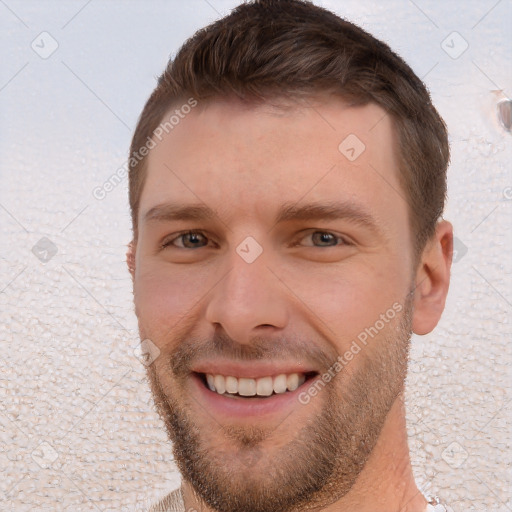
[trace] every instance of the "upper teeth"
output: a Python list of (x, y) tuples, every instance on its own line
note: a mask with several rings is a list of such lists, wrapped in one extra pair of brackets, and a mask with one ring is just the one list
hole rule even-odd
[(305, 382), (306, 378), (304, 374), (293, 373), (291, 374), (281, 374), (274, 377), (270, 376), (256, 379), (250, 378), (238, 378), (229, 376), (206, 374), (207, 383), (211, 391), (215, 391), (220, 394), (227, 392), (233, 394), (238, 394), (244, 396), (270, 396), (273, 392), (278, 393), (284, 393), (286, 390), (293, 391)]

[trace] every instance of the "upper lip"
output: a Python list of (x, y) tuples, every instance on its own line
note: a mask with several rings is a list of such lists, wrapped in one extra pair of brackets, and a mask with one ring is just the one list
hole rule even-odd
[(255, 379), (270, 376), (276, 376), (281, 374), (306, 373), (316, 372), (316, 370), (309, 365), (295, 362), (291, 363), (277, 362), (268, 361), (264, 362), (259, 361), (252, 363), (245, 362), (243, 363), (225, 360), (212, 360), (199, 363), (191, 370), (197, 373), (202, 373), (216, 375), (231, 376), (239, 378), (251, 378)]

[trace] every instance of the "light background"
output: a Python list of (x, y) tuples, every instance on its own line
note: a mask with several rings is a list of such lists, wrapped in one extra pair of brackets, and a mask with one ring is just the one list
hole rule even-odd
[[(126, 179), (101, 201), (91, 193), (124, 165), (135, 122), (169, 56), (198, 28), (227, 13), (238, 1), (207, 0), (171, 1), (0, 1), (0, 226), (0, 510), (144, 511), (148, 504), (180, 484), (162, 423), (154, 411), (143, 368), (134, 351), (138, 339), (129, 276), (124, 261), (130, 230)], [(501, 90), (510, 97), (512, 86), (511, 49), (512, 1), (480, 0), (450, 2), (333, 0), (315, 3), (329, 7), (390, 44), (427, 83), (436, 105), (449, 127), (452, 150), (446, 218), (454, 222), (458, 250), (445, 315), (432, 335), (414, 338), (407, 394), (411, 454), (416, 480), (424, 491), (436, 493), (456, 511), (512, 511), (510, 429), (511, 327), (511, 136), (497, 123), (496, 106)], [(44, 264), (31, 250), (45, 236), (57, 247), (57, 253)], [(52, 48), (45, 30), (59, 44), (55, 52), (44, 60), (30, 45), (42, 52)]]

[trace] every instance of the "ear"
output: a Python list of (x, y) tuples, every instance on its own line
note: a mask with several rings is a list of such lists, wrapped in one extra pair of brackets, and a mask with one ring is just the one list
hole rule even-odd
[(445, 306), (449, 285), (453, 251), (453, 226), (448, 221), (441, 221), (437, 223), (435, 235), (428, 241), (420, 259), (416, 274), (416, 286), (414, 292), (414, 309), (412, 329), (415, 334), (423, 335), (432, 331), (438, 323)]
[(126, 262), (133, 281), (134, 280), (135, 272), (135, 253), (136, 247), (134, 242), (133, 240), (127, 245), (128, 249), (128, 250), (126, 254)]

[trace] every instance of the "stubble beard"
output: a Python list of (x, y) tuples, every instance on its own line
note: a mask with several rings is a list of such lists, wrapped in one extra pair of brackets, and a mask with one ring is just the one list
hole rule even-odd
[[(296, 424), (293, 411), (273, 432), (256, 426), (247, 429), (220, 425), (212, 418), (212, 425), (202, 429), (196, 424), (179, 392), (164, 391), (153, 364), (147, 368), (155, 405), (173, 445), (174, 458), (183, 478), (190, 484), (197, 498), (217, 512), (299, 512), (315, 510), (337, 501), (350, 491), (364, 467), (378, 439), (387, 416), (398, 395), (402, 393), (406, 375), (412, 329), (412, 298), (408, 295), (395, 328), (388, 326), (388, 330), (369, 342), (375, 344), (371, 358), (365, 356), (366, 346), (354, 359), (364, 358), (349, 380), (344, 379), (343, 370), (311, 400), (322, 400), (320, 414), (311, 418), (291, 436), (289, 441), (269, 454), (259, 446), (272, 436), (282, 436)], [(208, 438), (213, 432), (224, 437), (217, 443), (208, 443)], [(230, 447), (221, 450), (218, 445)], [(180, 385), (171, 388), (181, 390)]]

